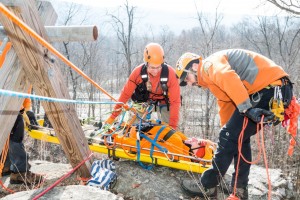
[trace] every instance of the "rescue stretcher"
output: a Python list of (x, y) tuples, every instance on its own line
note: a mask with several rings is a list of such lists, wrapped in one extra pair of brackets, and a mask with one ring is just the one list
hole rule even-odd
[[(106, 154), (110, 157), (126, 159), (136, 161), (140, 163), (147, 163), (153, 166), (157, 165), (162, 166), (199, 173), (202, 173), (211, 166), (213, 154), (216, 148), (216, 144), (208, 140), (198, 140), (201, 142), (193, 143), (181, 132), (173, 130), (170, 126), (163, 124), (148, 123), (141, 127), (133, 125), (129, 127), (123, 126), (125, 127), (120, 126), (111, 135), (109, 131), (105, 134), (99, 134), (99, 132), (89, 129), (90, 131), (84, 131), (91, 151)], [(59, 141), (55, 134), (54, 130), (40, 126), (39, 125), (37, 130), (31, 129), (26, 129), (32, 138), (51, 143), (59, 144)], [(42, 119), (37, 122), (41, 125), (44, 123)], [(187, 144), (183, 142), (187, 140)], [(199, 146), (195, 148), (195, 144)]]

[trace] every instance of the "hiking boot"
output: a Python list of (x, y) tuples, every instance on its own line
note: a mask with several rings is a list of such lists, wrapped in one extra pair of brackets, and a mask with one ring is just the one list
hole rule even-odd
[[(248, 200), (248, 188), (247, 186), (243, 188), (236, 188), (236, 192), (235, 196), (238, 197), (239, 197), (240, 200)], [(224, 193), (229, 195), (234, 193), (233, 188), (234, 187), (230, 186), (228, 191), (224, 190)]]
[(41, 183), (43, 180), (43, 176), (41, 175), (36, 174), (29, 171), (25, 172), (17, 173), (11, 173), (10, 178), (10, 184), (24, 184), (22, 183), (29, 185), (33, 185)]
[[(248, 200), (248, 188), (247, 186), (243, 188), (236, 188), (236, 196), (240, 198), (240, 200)], [(233, 189), (232, 187), (232, 191), (233, 193)]]
[(201, 183), (193, 181), (194, 180), (183, 180), (181, 183), (181, 187), (185, 193), (192, 197), (198, 196), (201, 197), (217, 197), (217, 187), (209, 188), (204, 188), (201, 184)]
[(10, 175), (12, 173), (10, 169), (10, 167), (4, 167), (1, 174), (2, 178), (4, 176)]

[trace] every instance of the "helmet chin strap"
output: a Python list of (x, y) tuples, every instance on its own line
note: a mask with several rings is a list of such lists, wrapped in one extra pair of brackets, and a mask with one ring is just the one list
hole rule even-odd
[(198, 85), (198, 81), (197, 72), (192, 70), (190, 70), (190, 74), (191, 73), (195, 76), (195, 80), (197, 80), (191, 85), (193, 86), (197, 86)]

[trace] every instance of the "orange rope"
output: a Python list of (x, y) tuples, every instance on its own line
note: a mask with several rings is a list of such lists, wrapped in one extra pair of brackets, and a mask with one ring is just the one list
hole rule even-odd
[(1, 158), (0, 163), (0, 176), (2, 176), (2, 174), (3, 170), (7, 155), (9, 148), (9, 135), (4, 146), (2, 150)]
[[(36, 40), (43, 46), (48, 49), (65, 63), (88, 81), (94, 86), (105, 94), (114, 101), (119, 102), (105, 90), (93, 80), (86, 75), (83, 71), (78, 68), (70, 61), (64, 56), (59, 52), (49, 43), (40, 36), (33, 30), (23, 22), (15, 15), (10, 11), (1, 3), (0, 4), (0, 10), (3, 14), (24, 31)], [(129, 109), (129, 107), (126, 103), (122, 106), (126, 109)]]
[[(242, 158), (246, 163), (251, 164), (257, 164), (260, 160), (262, 151), (262, 147), (260, 145), (260, 135), (258, 134), (256, 134), (256, 140), (259, 152), (258, 153), (257, 158), (253, 161), (248, 161), (243, 155), (240, 149), (239, 152), (239, 153)], [(241, 145), (243, 141), (242, 142), (243, 138), (239, 137), (239, 141)], [(259, 133), (258, 129), (259, 131), (259, 122), (257, 125), (257, 130)]]
[(228, 200), (231, 199), (239, 199), (236, 197), (236, 193), (237, 183), (238, 175), (240, 160), (241, 156), (242, 142), (241, 142), (243, 139), (245, 129), (248, 123), (248, 118), (246, 117), (244, 117), (244, 120), (242, 129), (240, 133), (240, 135), (238, 141), (238, 154), (239, 152), (238, 160), (236, 168), (236, 171), (235, 182), (233, 190), (233, 194), (230, 195), (228, 199)]
[[(6, 161), (7, 154), (9, 149), (9, 135), (4, 146), (2, 150), (1, 158), (0, 163), (0, 177), (2, 177), (2, 173), (5, 161)], [(15, 191), (11, 190), (5, 186), (1, 180), (0, 179), (0, 184), (4, 190), (5, 190), (11, 193), (15, 193), (13, 192)]]
[[(234, 185), (233, 194), (232, 194), (226, 199), (229, 200), (239, 200), (239, 199), (236, 195), (236, 191), (238, 175), (240, 160), (241, 157), (245, 162), (250, 164), (254, 164), (258, 162), (260, 158), (260, 156), (259, 154), (256, 161), (251, 162), (247, 160), (246, 160), (242, 154), (242, 145), (244, 134), (245, 129), (248, 123), (248, 118), (245, 117), (244, 120), (243, 125), (238, 141), (238, 154), (239, 152), (238, 160), (236, 168), (235, 184)], [(271, 198), (271, 194), (272, 188), (268, 170), (268, 165), (266, 153), (264, 143), (263, 121), (264, 116), (263, 115), (260, 123), (261, 129), (261, 131), (259, 131), (259, 124), (257, 124), (257, 130), (260, 134), (262, 142), (261, 143), (262, 145), (260, 149), (259, 141), (259, 137), (258, 140), (259, 149), (259, 153), (260, 155), (262, 150), (264, 157), (264, 161), (266, 169), (268, 184), (268, 200), (272, 199)]]

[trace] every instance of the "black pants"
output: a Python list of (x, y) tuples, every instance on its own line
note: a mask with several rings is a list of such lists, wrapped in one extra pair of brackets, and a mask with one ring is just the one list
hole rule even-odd
[[(212, 166), (207, 170), (203, 174), (201, 178), (201, 182), (205, 188), (211, 188), (216, 186), (219, 184), (219, 180), (224, 176), (233, 160), (235, 169), (237, 164), (238, 158), (238, 140), (243, 126), (244, 116), (240, 114), (239, 109), (236, 109), (229, 121), (222, 127), (219, 136), (218, 147), (213, 160)], [(251, 146), (250, 141), (250, 137), (256, 134), (257, 130), (257, 124), (249, 119), (247, 127), (245, 128), (241, 151), (243, 155), (248, 161), (252, 160)], [(240, 161), (238, 176), (237, 187), (246, 187), (248, 184), (248, 178), (250, 171), (250, 164), (246, 163), (242, 158)], [(274, 94), (274, 87), (269, 89), (264, 89), (260, 91), (260, 100), (253, 105), (255, 107), (261, 108), (269, 110), (269, 103)], [(232, 177), (231, 185), (234, 186), (235, 178), (235, 171)]]
[(36, 119), (35, 114), (31, 111), (26, 111), (26, 113), (29, 119), (31, 125), (35, 125), (38, 126), (39, 125)]
[(5, 166), (10, 166), (10, 170), (14, 172), (15, 173), (28, 171), (30, 169), (30, 165), (28, 162), (28, 156), (25, 150), (24, 143), (23, 145), (24, 133), (24, 122), (23, 117), (21, 113), (19, 113), (16, 120), (10, 135), (9, 148), (8, 155), (6, 159)]

